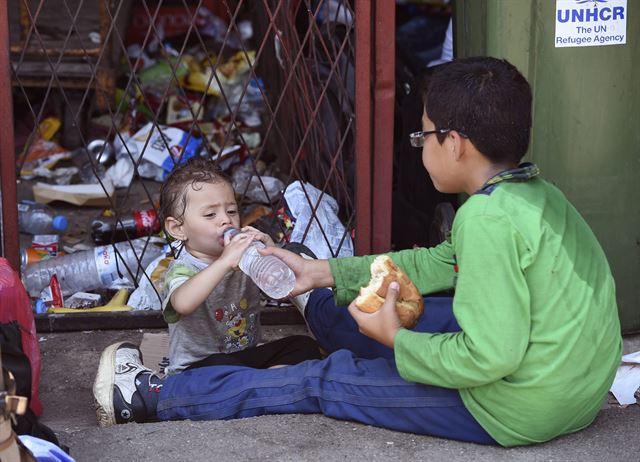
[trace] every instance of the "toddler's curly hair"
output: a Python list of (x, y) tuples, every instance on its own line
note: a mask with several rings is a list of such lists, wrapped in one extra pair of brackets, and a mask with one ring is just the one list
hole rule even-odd
[(182, 221), (187, 205), (186, 201), (188, 188), (196, 189), (198, 184), (206, 183), (210, 184), (221, 183), (226, 183), (233, 187), (231, 178), (218, 167), (213, 160), (202, 157), (194, 157), (184, 164), (175, 168), (166, 179), (161, 188), (160, 193), (159, 215), (160, 221), (163, 225), (167, 217), (172, 217), (180, 221)]

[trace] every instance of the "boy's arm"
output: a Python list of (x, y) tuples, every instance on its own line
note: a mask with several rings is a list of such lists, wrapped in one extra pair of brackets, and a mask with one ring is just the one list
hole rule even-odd
[[(421, 294), (426, 294), (450, 288), (452, 288), (455, 274), (454, 270), (453, 249), (450, 243), (446, 241), (439, 245), (431, 248), (410, 249), (388, 254), (400, 268), (402, 268), (415, 284)], [(368, 285), (371, 276), (370, 271), (370, 265), (377, 255), (369, 256), (340, 258), (328, 260), (335, 280), (336, 288), (334, 292), (337, 305), (346, 305), (353, 301), (358, 295), (360, 287)]]
[[(334, 296), (338, 305), (347, 305), (357, 297), (361, 287), (367, 285), (370, 279), (370, 265), (377, 255), (354, 257), (333, 258), (326, 260), (306, 260), (289, 251), (272, 247), (258, 250), (262, 255), (275, 255), (284, 260), (296, 275), (296, 286), (291, 295), (296, 295), (318, 287), (335, 287)], [(424, 294), (452, 287), (454, 276), (454, 269), (453, 250), (450, 243), (445, 242), (435, 247), (427, 249), (413, 249), (388, 254), (409, 276), (414, 282), (420, 291)]]
[(405, 271), (417, 287), (421, 294), (427, 294), (453, 288), (455, 273), (454, 267), (455, 263), (453, 246), (450, 242), (445, 241), (435, 247), (410, 249), (389, 254), (397, 265)]
[(451, 388), (464, 388), (478, 386), (498, 380), (512, 373), (518, 368), (528, 345), (531, 320), (529, 291), (519, 257), (527, 250), (523, 240), (506, 217), (470, 217), (459, 225), (455, 238), (459, 270), (453, 309), (462, 331), (454, 333), (418, 333), (400, 328), (394, 339), (394, 348), (397, 367), (402, 377), (408, 380)]

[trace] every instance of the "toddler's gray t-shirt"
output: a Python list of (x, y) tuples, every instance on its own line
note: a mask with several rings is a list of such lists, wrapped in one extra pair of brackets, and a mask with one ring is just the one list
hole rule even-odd
[(259, 314), (261, 309), (259, 288), (243, 273), (238, 270), (227, 274), (202, 305), (189, 315), (180, 315), (173, 310), (170, 302), (171, 294), (188, 279), (207, 267), (208, 263), (201, 261), (183, 249), (177, 258), (169, 265), (165, 279), (165, 296), (162, 307), (164, 317), (168, 324), (170, 337), (169, 348), (170, 363), (166, 371), (169, 375), (185, 369), (190, 365), (215, 353), (230, 353), (254, 346), (260, 342), (261, 333)]

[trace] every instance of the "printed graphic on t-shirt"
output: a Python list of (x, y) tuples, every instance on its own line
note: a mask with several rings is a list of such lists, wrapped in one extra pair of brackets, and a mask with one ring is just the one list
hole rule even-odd
[(249, 305), (247, 298), (242, 298), (237, 304), (233, 303), (225, 307), (218, 308), (213, 310), (215, 318), (218, 322), (222, 323), (224, 332), (222, 340), (221, 351), (236, 351), (246, 347), (256, 341), (255, 337), (257, 330), (257, 317), (255, 313), (250, 313), (248, 316), (244, 313), (247, 309)]

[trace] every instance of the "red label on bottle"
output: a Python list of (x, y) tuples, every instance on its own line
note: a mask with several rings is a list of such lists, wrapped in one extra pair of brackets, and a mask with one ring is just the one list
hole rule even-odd
[(42, 295), (46, 306), (51, 307), (64, 307), (64, 300), (62, 294), (61, 288), (56, 274), (53, 274), (50, 280), (49, 286), (45, 290)]
[(134, 211), (133, 215), (136, 227), (136, 236), (143, 236), (148, 234), (152, 234), (156, 233), (160, 231), (160, 225), (155, 209), (150, 209), (148, 210)]

